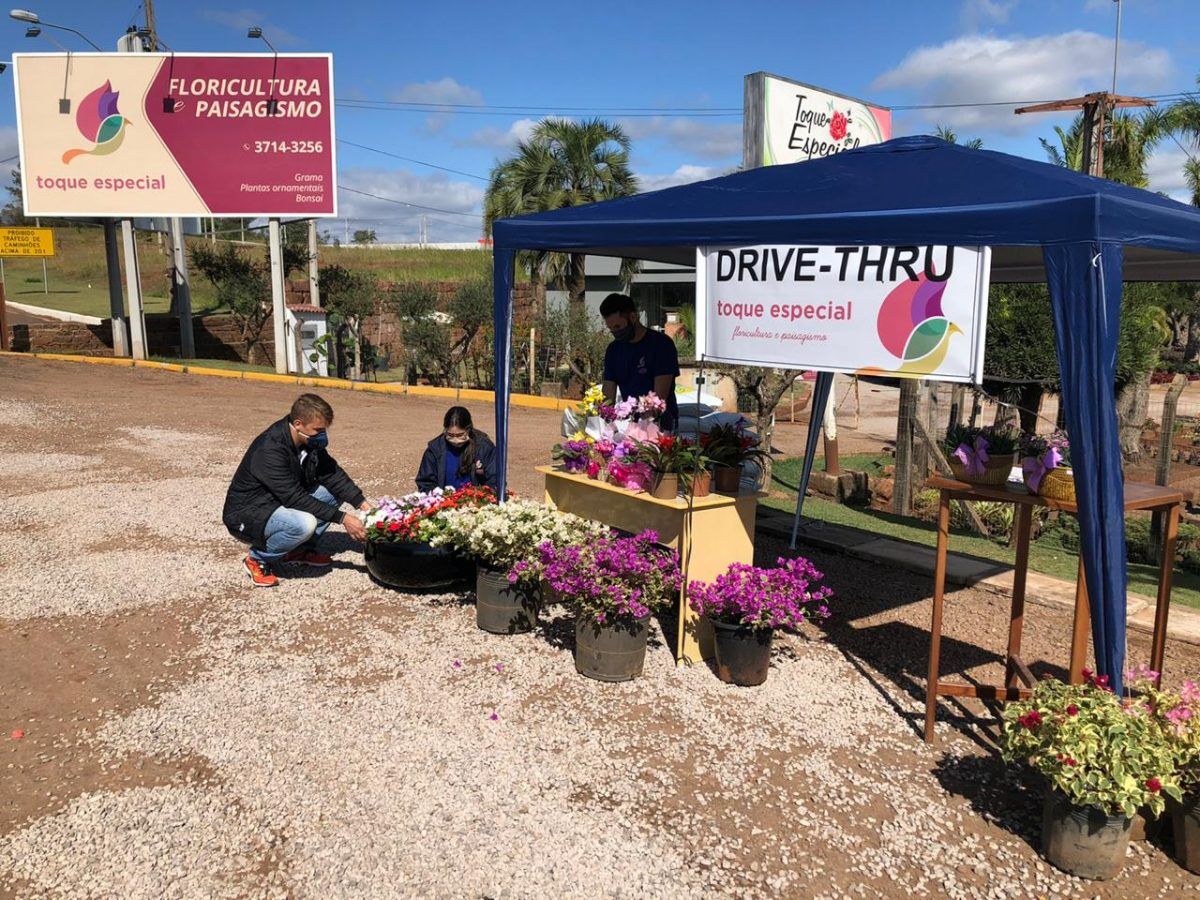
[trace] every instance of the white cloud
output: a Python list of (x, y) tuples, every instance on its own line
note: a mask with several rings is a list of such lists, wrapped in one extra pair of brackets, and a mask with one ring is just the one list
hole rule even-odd
[[(0, 127), (0, 159), (7, 159), (10, 157), (15, 157), (18, 153), (18, 148), (17, 133), (15, 127)], [(15, 158), (6, 163), (0, 165), (0, 171), (17, 167), (18, 162)]]
[(1172, 143), (1168, 146), (1162, 146), (1153, 152), (1148, 162), (1147, 173), (1151, 190), (1165, 193), (1182, 202), (1190, 202), (1191, 196), (1184, 179), (1183, 168), (1189, 156), (1185, 151)]
[(1007, 23), (1010, 14), (1020, 0), (965, 0), (960, 15), (964, 29), (969, 32), (977, 31), (982, 25), (994, 23)]
[(478, 90), (458, 83), (454, 78), (444, 77), (438, 80), (407, 84), (392, 92), (391, 99), (398, 102), (432, 104), (454, 104), (459, 105), (482, 104), (483, 96)]
[(619, 119), (619, 123), (633, 142), (636, 151), (638, 141), (659, 140), (688, 155), (707, 160), (726, 160), (740, 157), (742, 150), (742, 126), (740, 121), (729, 121), (694, 118), (655, 116), (657, 117)]
[[(375, 229), (380, 242), (416, 241), (422, 216), (427, 217), (429, 240), (434, 241), (471, 241), (481, 235), (480, 211), (483, 192), (482, 186), (454, 180), (444, 174), (418, 175), (407, 171), (365, 168), (354, 168), (339, 171), (339, 186), (352, 189), (339, 192), (339, 218), (327, 226), (334, 236), (343, 240), (346, 227), (342, 219), (349, 219), (349, 232), (362, 228)], [(403, 205), (390, 201), (400, 201), (425, 207), (433, 207), (443, 212)], [(361, 191), (376, 197), (369, 197), (353, 191)]]
[(640, 190), (645, 192), (658, 190), (713, 178), (725, 173), (725, 170), (717, 167), (710, 167), (687, 164), (678, 167), (674, 172), (663, 174), (638, 174)]
[[(879, 76), (872, 85), (873, 90), (903, 90), (913, 92), (912, 102), (923, 104), (1050, 100), (1077, 96), (1110, 82), (1112, 71), (1112, 38), (1090, 32), (1076, 31), (1030, 38), (969, 35), (939, 45), (915, 49), (899, 65)], [(1124, 93), (1150, 92), (1165, 85), (1173, 71), (1168, 51), (1131, 40), (1122, 44), (1119, 90)], [(915, 117), (925, 122), (946, 124), (960, 130), (992, 129), (1011, 133), (1042, 126), (1037, 115), (1015, 116), (1011, 106), (974, 107), (921, 110)]]
[(525, 118), (517, 120), (510, 125), (508, 129), (504, 129), (488, 126), (478, 130), (464, 140), (457, 142), (461, 146), (473, 146), (494, 148), (500, 150), (510, 150), (515, 148), (518, 142), (528, 140), (537, 124), (537, 120)]
[(200, 12), (203, 19), (225, 25), (244, 33), (250, 27), (255, 26), (262, 27), (265, 37), (277, 46), (299, 46), (306, 43), (301, 37), (281, 27), (270, 22), (268, 14), (253, 8), (243, 8), (234, 10), (205, 9)]

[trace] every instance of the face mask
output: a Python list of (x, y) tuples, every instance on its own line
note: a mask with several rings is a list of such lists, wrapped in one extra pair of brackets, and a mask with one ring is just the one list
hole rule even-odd
[(311, 435), (305, 435), (306, 440), (304, 447), (310, 451), (325, 449), (328, 445), (328, 435), (324, 430)]
[(465, 447), (469, 442), (469, 438), (453, 439), (446, 437), (445, 440), (451, 447), (460, 448)]
[(617, 330), (612, 332), (613, 338), (618, 341), (623, 342), (627, 342), (631, 341), (635, 334), (635, 326), (631, 325), (627, 325)]

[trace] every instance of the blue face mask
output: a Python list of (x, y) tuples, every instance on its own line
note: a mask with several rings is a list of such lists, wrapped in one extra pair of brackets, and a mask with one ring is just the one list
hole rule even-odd
[(311, 435), (306, 436), (305, 448), (310, 451), (325, 449), (328, 445), (328, 435), (324, 430)]

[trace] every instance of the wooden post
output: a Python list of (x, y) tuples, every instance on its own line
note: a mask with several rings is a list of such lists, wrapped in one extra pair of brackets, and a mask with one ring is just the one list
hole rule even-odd
[[(918, 419), (913, 422), (916, 436), (926, 447), (939, 473), (948, 478), (955, 478), (947, 460), (925, 424)], [(989, 535), (989, 531), (970, 502), (963, 500), (958, 500), (960, 507), (963, 511), (972, 529), (977, 533), (985, 537)]]
[(926, 693), (926, 711), (924, 737), (926, 743), (932, 742), (935, 727), (939, 679), (941, 638), (945, 579), (947, 564), (949, 517), (949, 502), (947, 492), (941, 491), (937, 524), (938, 533), (935, 562), (934, 589), (930, 635), (930, 646)]
[[(914, 493), (918, 491), (927, 478), (930, 468), (930, 462), (926, 443), (922, 441), (915, 441), (913, 447), (913, 476), (915, 484)], [(930, 392), (932, 381), (922, 380), (919, 384), (918, 400), (915, 420), (923, 423), (928, 421), (928, 406), (930, 402)]]
[(7, 319), (5, 285), (0, 281), (0, 351), (8, 351), (11, 349), (8, 323)]
[(968, 423), (970, 428), (975, 428), (979, 417), (982, 411), (982, 400), (981, 395), (977, 389), (973, 394), (972, 405)]
[[(1162, 486), (1168, 485), (1172, 460), (1173, 440), (1178, 402), (1182, 393), (1188, 382), (1184, 375), (1176, 374), (1168, 389), (1163, 405), (1159, 452), (1157, 463), (1155, 483)], [(1165, 512), (1157, 509), (1152, 515), (1150, 535), (1150, 545), (1152, 556), (1162, 564), (1163, 558), (1160, 552), (1163, 544)]]
[(897, 424), (896, 452), (894, 478), (893, 511), (900, 515), (910, 515), (913, 493), (913, 431), (914, 423), (917, 419), (918, 394), (920, 382), (914, 379), (906, 378), (901, 380), (899, 410)]
[(536, 393), (535, 383), (536, 369), (536, 328), (531, 326), (529, 340), (529, 357), (528, 380), (528, 392), (532, 395)]
[(961, 424), (963, 415), (966, 395), (966, 390), (964, 385), (960, 384), (954, 384), (952, 391), (950, 405), (949, 420), (947, 430), (947, 434), (952, 429)]
[(840, 474), (840, 467), (836, 413), (836, 392), (834, 388), (836, 384), (836, 375), (834, 375), (829, 395), (823, 413), (824, 457), (824, 469), (828, 474), (836, 475)]

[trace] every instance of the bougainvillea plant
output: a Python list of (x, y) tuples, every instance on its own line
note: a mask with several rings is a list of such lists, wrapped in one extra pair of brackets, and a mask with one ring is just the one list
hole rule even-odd
[(1009, 704), (1004, 708), (1001, 744), (1004, 760), (1026, 759), (1053, 787), (1077, 807), (1098, 807), (1106, 814), (1133, 817), (1139, 808), (1147, 807), (1155, 816), (1163, 811), (1166, 797), (1181, 799), (1172, 752), (1145, 703), (1126, 705), (1109, 689), (1107, 676), (1095, 676), (1085, 670), (1085, 684), (1070, 685), (1052, 678), (1038, 682), (1030, 698)]
[(746, 626), (756, 629), (774, 629), (797, 630), (805, 620), (829, 618), (828, 600), (833, 591), (820, 583), (824, 576), (805, 558), (788, 559), (780, 557), (775, 568), (764, 568), (742, 563), (734, 563), (711, 583), (694, 581), (689, 584), (688, 602), (701, 614), (725, 623)]
[(582, 615), (601, 625), (629, 625), (678, 599), (681, 581), (678, 553), (657, 545), (658, 534), (649, 530), (632, 537), (607, 536), (582, 544), (555, 546), (548, 542), (539, 547), (537, 564), (542, 578)]
[(1127, 682), (1157, 725), (1172, 755), (1181, 792), (1188, 798), (1193, 798), (1200, 794), (1200, 685), (1186, 679), (1178, 690), (1165, 690), (1160, 687), (1159, 673), (1140, 667), (1127, 674)]

